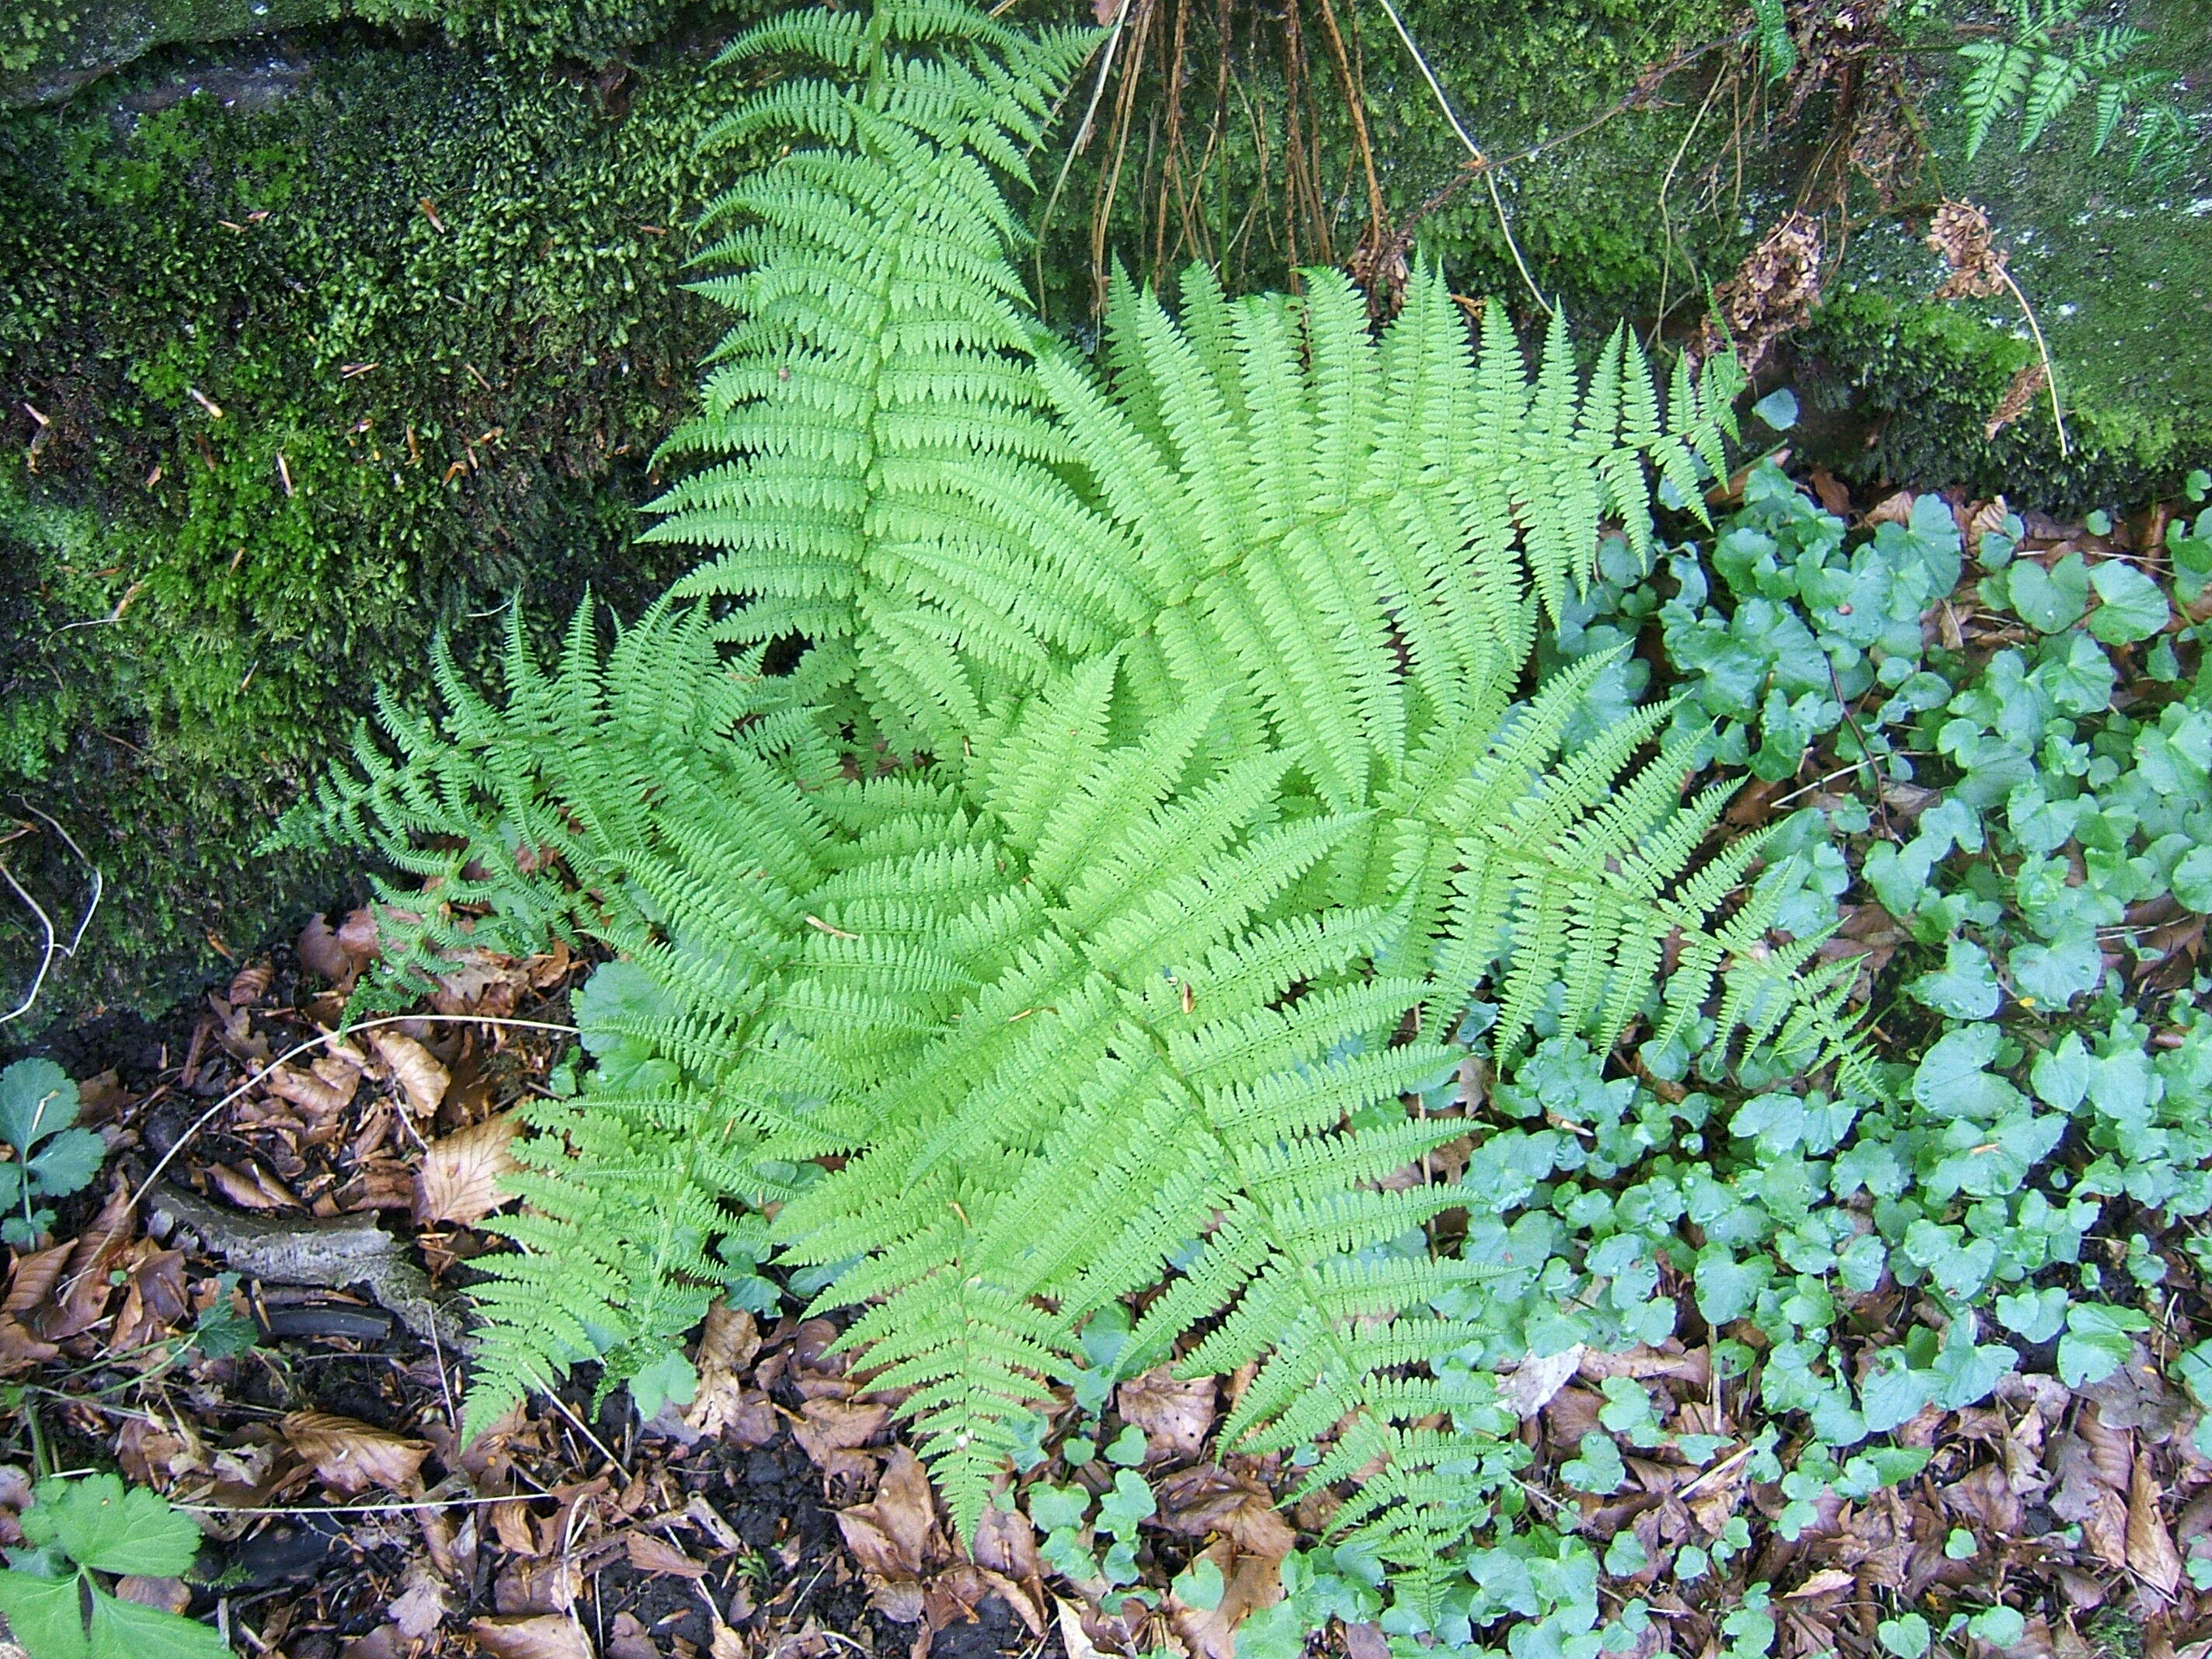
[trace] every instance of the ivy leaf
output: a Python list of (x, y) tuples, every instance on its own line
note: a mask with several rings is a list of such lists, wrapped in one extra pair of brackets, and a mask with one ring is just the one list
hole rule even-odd
[(113, 1474), (100, 1474), (64, 1481), (51, 1478), (38, 1484), (33, 1505), (21, 1517), (23, 1534), (33, 1545), (52, 1545), (76, 1565), (106, 1572), (155, 1577), (180, 1576), (191, 1565), (202, 1540), (193, 1521), (149, 1489), (130, 1487)]
[(1930, 1627), (1925, 1619), (1917, 1613), (1907, 1612), (1896, 1618), (1881, 1621), (1876, 1627), (1881, 1645), (1898, 1659), (1922, 1659), (1929, 1651), (1932, 1638)]
[(1949, 1032), (1928, 1051), (1915, 1072), (1911, 1090), (1916, 1103), (1943, 1116), (1969, 1116), (1985, 1121), (1997, 1116), (2020, 1102), (2019, 1093), (2008, 1082), (1986, 1072), (2003, 1035), (1996, 1024), (1979, 1023)]
[(2148, 574), (2119, 560), (2109, 560), (2097, 566), (2089, 579), (2101, 603), (2090, 618), (2089, 631), (2106, 644), (2125, 644), (2146, 638), (2165, 628), (2170, 614), (2166, 598)]
[(2132, 1350), (2132, 1333), (2148, 1328), (2150, 1320), (2138, 1311), (2094, 1303), (2077, 1304), (2069, 1310), (2067, 1334), (2060, 1341), (2057, 1358), (2061, 1380), (2072, 1389), (2104, 1380), (2127, 1361)]
[(1997, 1011), (2002, 996), (1986, 952), (1972, 942), (1954, 937), (1948, 945), (1944, 969), (1922, 975), (1905, 988), (1914, 999), (1954, 1019), (1982, 1021), (1990, 1018)]
[(1599, 1430), (1585, 1431), (1579, 1443), (1579, 1456), (1559, 1466), (1560, 1477), (1577, 1490), (1595, 1495), (1609, 1494), (1618, 1490), (1627, 1478), (1625, 1464), (1613, 1439)]
[(1209, 1558), (1201, 1555), (1172, 1581), (1173, 1594), (1185, 1605), (1202, 1612), (1211, 1612), (1218, 1607), (1225, 1589), (1224, 1580), (1219, 1566)]
[(2212, 914), (2212, 847), (2200, 846), (2191, 850), (2175, 865), (2172, 883), (2172, 896), (2179, 902), (2200, 914)]
[(229, 1648), (213, 1627), (171, 1613), (123, 1601), (96, 1590), (92, 1598), (89, 1659), (228, 1659)]
[(1934, 1399), (1934, 1379), (1929, 1373), (1911, 1369), (1902, 1352), (1893, 1347), (1879, 1353), (1861, 1383), (1862, 1408), (1869, 1431), (1876, 1433), (1887, 1432), (1911, 1420)]
[(2066, 1321), (2068, 1295), (2063, 1287), (2052, 1286), (1998, 1296), (1995, 1300), (1995, 1313), (2005, 1327), (2032, 1344), (2045, 1343), (2057, 1336)]
[(78, 1107), (77, 1088), (59, 1066), (46, 1059), (18, 1060), (0, 1072), (0, 1137), (26, 1156), (33, 1145), (76, 1122)]
[[(1767, 394), (1753, 405), (1752, 413), (1770, 428), (1778, 432), (1789, 430), (1796, 425), (1800, 413), (1798, 401), (1793, 391), (1784, 386)], [(1773, 9), (1778, 13), (1780, 9), (1778, 5)], [(1789, 39), (1784, 32), (1784, 40)]]
[(689, 1405), (696, 1399), (699, 1379), (696, 1368), (681, 1351), (671, 1347), (631, 1377), (627, 1387), (641, 1420), (649, 1423), (658, 1417), (666, 1404)]
[(2047, 634), (2059, 633), (2079, 621), (2086, 608), (2091, 579), (2085, 562), (2079, 554), (2069, 554), (2049, 571), (2032, 559), (2022, 558), (2008, 568), (2007, 591), (2015, 612), (2039, 631)]
[(1724, 1244), (1708, 1244), (1698, 1257), (1695, 1268), (1696, 1298), (1700, 1316), (1717, 1328), (1745, 1316), (1757, 1294), (1768, 1279), (1770, 1267), (1765, 1256), (1739, 1261)]
[(0, 1570), (0, 1607), (16, 1640), (38, 1659), (86, 1659), (88, 1644), (80, 1601), (80, 1577), (74, 1572), (58, 1578), (41, 1578), (23, 1571)]
[(2064, 1009), (2076, 995), (2095, 989), (2103, 979), (2103, 961), (2093, 932), (2086, 927), (2070, 930), (2050, 945), (2033, 944), (2016, 947), (2008, 955), (2008, 971), (2022, 1000), (2041, 1008)]

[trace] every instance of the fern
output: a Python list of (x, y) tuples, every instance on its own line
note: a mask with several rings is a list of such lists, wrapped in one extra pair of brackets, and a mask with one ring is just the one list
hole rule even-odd
[(2016, 148), (2026, 153), (2084, 97), (2092, 95), (2094, 117), (2090, 153), (2100, 153), (2130, 116), (2140, 112), (2130, 170), (2172, 170), (2194, 147), (2185, 122), (2171, 102), (2142, 103), (2159, 79), (2154, 70), (2124, 68), (2124, 61), (2148, 38), (2142, 30), (2123, 25), (2081, 27), (2081, 0), (2014, 0), (2013, 30), (2008, 36), (1971, 41), (1958, 50), (1971, 68), (1960, 95), (1967, 123), (1966, 159), (1972, 160), (2001, 124), (2017, 114), (2021, 122)]
[(694, 258), (715, 273), (693, 286), (740, 314), (710, 359), (702, 412), (670, 438), (663, 455), (713, 459), (654, 504), (667, 517), (646, 537), (719, 550), (678, 592), (739, 601), (724, 629), (730, 640), (755, 643), (799, 634), (815, 641), (811, 683), (819, 696), (867, 672), (854, 658), (858, 585), (873, 545), (896, 544), (933, 515), (950, 464), (1059, 458), (1028, 368), (1035, 331), (1011, 257), (1024, 235), (993, 172), (1018, 179), (1056, 88), (1091, 46), (1085, 30), (1024, 35), (949, 0), (898, 0), (867, 12), (797, 11), (741, 33), (721, 55), (725, 63), (786, 54), (811, 60), (827, 74), (780, 82), (714, 124), (702, 142), (729, 146), (769, 141), (794, 148), (724, 192), (706, 211), (702, 227), (722, 233)]
[[(1456, 1189), (1404, 1175), (1465, 1124), (1428, 1120), (1404, 1104), (1454, 1074), (1466, 1004), (1486, 988), (1509, 1056), (1547, 1006), (1607, 1047), (1640, 1022), (1665, 1036), (1710, 1017), (1716, 1035), (1871, 1086), (1835, 970), (1804, 971), (1816, 941), (1774, 941), (1771, 908), (1736, 902), (1761, 840), (1715, 846), (1725, 790), (1682, 799), (1691, 750), (1653, 745), (1670, 711), (1656, 707), (1572, 751), (1565, 739), (1600, 661), (1522, 694), (1540, 616), (1565, 609), (1607, 522), (1648, 547), (1655, 479), (1692, 501), (1724, 460), (1734, 365), (1677, 370), (1665, 396), (1620, 331), (1584, 382), (1557, 326), (1532, 373), (1494, 306), (1479, 352), (1433, 272), (1379, 337), (1340, 276), (1309, 272), (1304, 296), (1231, 300), (1194, 270), (1176, 315), (1155, 295), (1115, 284), (1103, 376), (1022, 316), (1003, 195), (1085, 36), (1022, 37), (956, 5), (888, 0), (872, 13), (805, 13), (752, 31), (733, 53), (805, 52), (826, 72), (758, 94), (723, 133), (802, 141), (717, 204), (716, 291), (741, 313), (710, 369), (705, 412), (677, 441), (710, 463), (670, 493), (659, 536), (708, 545), (711, 562), (600, 654), (580, 614), (557, 668), (538, 670), (514, 634), (503, 705), (441, 673), (442, 720), (384, 710), (388, 750), (362, 738), (356, 776), (327, 784), (291, 833), (376, 847), (415, 890), (386, 889), (422, 950), (552, 932), (619, 951), (638, 994), (597, 999), (585, 1024), (603, 1063), (580, 1099), (536, 1108), (512, 1255), (493, 1266), (471, 1425), (587, 1357), (632, 1375), (691, 1322), (737, 1243), (829, 1274), (817, 1305), (859, 1310), (843, 1337), (900, 1406), (961, 1523), (972, 1527), (1091, 1317), (1151, 1293), (1133, 1341), (1198, 1372), (1255, 1366), (1227, 1431), (1310, 1459), (1313, 1486), (1360, 1481), (1338, 1523), (1431, 1616), (1459, 1544), (1486, 1519), (1467, 1482), (1494, 1482), (1516, 1454), (1486, 1380), (1447, 1363), (1476, 1333), (1448, 1314), (1486, 1270), (1431, 1249), (1425, 1232)], [(808, 642), (790, 675), (763, 675), (765, 647), (795, 633)]]

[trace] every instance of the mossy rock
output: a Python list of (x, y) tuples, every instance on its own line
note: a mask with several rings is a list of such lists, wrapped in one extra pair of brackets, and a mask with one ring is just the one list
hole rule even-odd
[(572, 57), (596, 64), (668, 34), (680, 18), (708, 9), (686, 0), (56, 0), (55, 3), (23, 7), (0, 27), (0, 110), (67, 100), (88, 83), (162, 47), (201, 46), (312, 27), (350, 18), (380, 26), (433, 27), (449, 40), (483, 43), (524, 58)]
[[(336, 875), (254, 852), (275, 812), (341, 750), (380, 684), (420, 698), (434, 635), (448, 629), (472, 671), (488, 671), (504, 608), (519, 595), (534, 624), (557, 624), (588, 588), (628, 616), (681, 566), (683, 556), (632, 545), (636, 503), (651, 496), (650, 453), (684, 407), (716, 320), (679, 286), (686, 225), (728, 161), (696, 157), (696, 137), (731, 95), (705, 40), (647, 56), (619, 76), (566, 76), (541, 63), (422, 40), (410, 46), (354, 26), (341, 35), (286, 42), (285, 95), (258, 102), (182, 94), (237, 67), (201, 59), (148, 61), (64, 109), (18, 112), (0, 125), (0, 444), (30, 464), (0, 487), (0, 556), (16, 574), (0, 609), (0, 794), (27, 823), (34, 806), (71, 831), (106, 874), (108, 891), (81, 957), (48, 987), (47, 1014), (108, 1002), (149, 1007), (341, 892)], [(66, 932), (83, 875), (48, 830), (10, 854)], [(0, 911), (0, 963), (11, 981), (27, 977), (38, 928), (21, 908)]]

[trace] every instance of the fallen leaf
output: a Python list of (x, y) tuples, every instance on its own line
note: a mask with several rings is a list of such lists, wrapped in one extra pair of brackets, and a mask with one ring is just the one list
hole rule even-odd
[(1243, 1553), (1279, 1559), (1295, 1546), (1296, 1534), (1262, 1483), (1212, 1465), (1201, 1465), (1174, 1474), (1158, 1484), (1157, 1522), (1164, 1528), (1189, 1537), (1217, 1533), (1228, 1538)]
[(844, 1401), (823, 1398), (805, 1401), (800, 1418), (792, 1425), (792, 1434), (818, 1467), (827, 1465), (835, 1452), (860, 1448), (877, 1437), (888, 1425), (890, 1407), (880, 1402)]
[(434, 1113), (443, 1100), (451, 1080), (447, 1069), (419, 1042), (406, 1036), (380, 1030), (370, 1034), (371, 1045), (400, 1085), (410, 1110), (419, 1117)]
[(480, 1647), (494, 1659), (592, 1659), (592, 1650), (580, 1625), (572, 1617), (553, 1614), (520, 1619), (478, 1618), (471, 1623), (470, 1631)]
[(936, 1504), (927, 1478), (912, 1451), (901, 1445), (891, 1452), (873, 1501), (837, 1511), (836, 1519), (848, 1547), (873, 1588), (889, 1583), (918, 1581), (930, 1559)]
[(1908, 490), (1898, 490), (1887, 496), (1868, 513), (1863, 521), (1865, 526), (1871, 527), (1886, 523), (1893, 523), (1901, 526), (1910, 526), (1914, 500), (1913, 493)]
[(138, 1575), (125, 1575), (117, 1581), (114, 1592), (120, 1600), (173, 1613), (182, 1614), (190, 1602), (191, 1593), (180, 1577), (152, 1577)]
[(1224, 1590), (1212, 1608), (1191, 1607), (1171, 1595), (1168, 1603), (1171, 1626), (1195, 1659), (1235, 1659), (1237, 1627), (1250, 1612), (1279, 1601), (1284, 1594), (1279, 1580), (1280, 1559), (1243, 1554), (1225, 1538), (1211, 1544), (1198, 1558), (1211, 1563), (1220, 1574)]
[(683, 1415), (686, 1426), (702, 1435), (718, 1435), (738, 1420), (747, 1409), (743, 1381), (758, 1354), (762, 1341), (752, 1314), (718, 1298), (708, 1309), (695, 1362), (699, 1379), (696, 1394)]
[(2184, 1571), (2182, 1560), (2159, 1510), (2159, 1490), (2152, 1477), (2148, 1459), (2139, 1455), (2135, 1461), (2130, 1485), (2125, 1530), (2126, 1566), (2139, 1577), (2166, 1596), (2172, 1597), (2180, 1583)]
[(521, 1168), (511, 1148), (522, 1126), (515, 1113), (507, 1112), (485, 1120), (428, 1145), (416, 1183), (415, 1218), (419, 1222), (449, 1221), (467, 1226), (512, 1200), (514, 1195), (501, 1188), (501, 1181)]
[(18, 1257), (4, 1303), (0, 1304), (0, 1311), (12, 1316), (33, 1312), (48, 1301), (75, 1246), (73, 1241)]
[(1004, 1510), (987, 1507), (978, 1527), (973, 1553), (976, 1565), (1018, 1581), (1038, 1579), (1044, 1575), (1033, 1523), (1019, 1509)]
[(625, 1612), (617, 1615), (608, 1634), (606, 1647), (608, 1659), (660, 1659), (660, 1652), (635, 1614)]
[(1210, 1376), (1188, 1380), (1178, 1379), (1164, 1365), (1118, 1385), (1116, 1401), (1122, 1419), (1141, 1429), (1146, 1437), (1146, 1462), (1176, 1457), (1197, 1457), (1216, 1415), (1216, 1381)]
[(255, 1164), (239, 1166), (220, 1164), (208, 1166), (209, 1178), (225, 1197), (241, 1207), (257, 1210), (283, 1210), (301, 1208), (299, 1200)]
[[(337, 1086), (319, 1073), (289, 1064), (272, 1067), (261, 1079), (269, 1092), (297, 1105), (315, 1117), (331, 1117), (341, 1112), (350, 1103), (353, 1088)], [(347, 1073), (357, 1079), (358, 1073)]]
[(549, 1554), (541, 1556), (519, 1556), (502, 1570), (494, 1585), (494, 1606), (499, 1613), (508, 1616), (568, 1613), (583, 1587), (582, 1570), (570, 1559)]
[(1066, 1659), (1100, 1659), (1099, 1651), (1085, 1629), (1080, 1611), (1075, 1603), (1063, 1598), (1055, 1597), (1058, 1626)]
[(408, 1489), (416, 1480), (422, 1463), (430, 1449), (427, 1442), (399, 1437), (351, 1419), (313, 1411), (291, 1413), (280, 1419), (278, 1429), (293, 1451), (311, 1466), (326, 1487), (349, 1497), (377, 1487), (398, 1491)]
[(451, 1610), (445, 1583), (426, 1561), (418, 1559), (410, 1564), (400, 1594), (387, 1606), (386, 1617), (405, 1636), (416, 1641), (434, 1633)]
[(1851, 1588), (1856, 1581), (1853, 1573), (1838, 1568), (1823, 1568), (1811, 1575), (1804, 1583), (1784, 1592), (1783, 1599), (1808, 1599), (1833, 1593)]
[(1520, 1360), (1513, 1371), (1500, 1380), (1498, 1390), (1499, 1403), (1512, 1410), (1518, 1418), (1526, 1420), (1547, 1406), (1580, 1368), (1587, 1348), (1578, 1343), (1560, 1352), (1547, 1356), (1529, 1355)]
[(695, 1580), (704, 1577), (708, 1569), (665, 1540), (648, 1532), (633, 1531), (628, 1534), (624, 1543), (629, 1565), (641, 1572), (656, 1575), (672, 1575)]

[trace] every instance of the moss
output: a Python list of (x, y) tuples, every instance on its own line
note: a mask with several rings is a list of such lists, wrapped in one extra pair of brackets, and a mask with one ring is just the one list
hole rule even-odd
[(691, 0), (56, 0), (55, 3), (22, 7), (0, 24), (0, 107), (46, 104), (67, 97), (87, 82), (165, 46), (204, 45), (356, 19), (380, 26), (430, 26), (452, 42), (489, 46), (519, 57), (542, 59), (566, 57), (599, 62), (624, 55), (632, 46), (666, 36), (681, 17), (704, 9)]
[[(714, 321), (677, 287), (682, 232), (708, 185), (693, 140), (720, 103), (696, 57), (673, 52), (618, 85), (579, 82), (513, 58), (355, 36), (272, 108), (173, 95), (186, 76), (144, 70), (94, 106), (14, 116), (0, 133), (0, 380), (11, 412), (3, 440), (36, 467), (0, 489), (0, 553), (15, 570), (0, 645), (0, 789), (55, 814), (93, 851), (111, 881), (101, 922), (50, 1010), (103, 1000), (151, 1006), (209, 961), (209, 935), (242, 950), (289, 919), (304, 890), (331, 897), (330, 872), (275, 867), (250, 853), (271, 814), (330, 754), (380, 682), (417, 690), (433, 631), (451, 627), (475, 651), (497, 633), (488, 620), (517, 590), (540, 619), (564, 612), (590, 582), (627, 611), (672, 572), (629, 543), (649, 451), (684, 403)], [(0, 961), (21, 963), (29, 945), (19, 914), (1, 922)], [(42, 890), (65, 904), (72, 872), (56, 853)]]
[(1794, 380), (1813, 412), (1796, 444), (1802, 458), (1827, 465), (1846, 477), (1923, 488), (1961, 484), (1985, 496), (2004, 493), (2014, 506), (2066, 514), (2130, 506), (2171, 490), (2199, 450), (2180, 440), (2171, 422), (2148, 418), (2135, 406), (2069, 397), (2067, 422), (2071, 453), (2062, 457), (2044, 397), (1991, 440), (1984, 427), (2019, 369), (2037, 360), (2033, 343), (1961, 309), (1868, 289), (1843, 294), (1823, 307), (1795, 343)]

